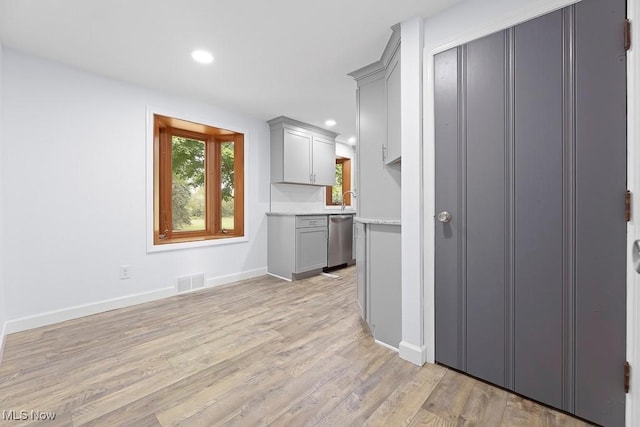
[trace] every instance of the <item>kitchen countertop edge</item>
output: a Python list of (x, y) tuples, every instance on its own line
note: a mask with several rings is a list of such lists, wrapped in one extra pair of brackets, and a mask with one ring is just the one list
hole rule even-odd
[(365, 218), (356, 216), (354, 219), (355, 222), (366, 224), (389, 225), (395, 225), (400, 226), (401, 224), (401, 220), (383, 219)]
[(346, 211), (332, 210), (327, 211), (309, 212), (266, 212), (266, 216), (303, 216), (324, 215), (356, 215), (356, 211), (352, 211), (344, 210)]

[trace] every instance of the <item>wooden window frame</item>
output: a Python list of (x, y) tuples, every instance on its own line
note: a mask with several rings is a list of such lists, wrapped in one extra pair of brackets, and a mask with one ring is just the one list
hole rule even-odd
[[(349, 158), (336, 158), (336, 165), (341, 163), (343, 168), (342, 172), (343, 176), (342, 185), (342, 193), (344, 193), (351, 190), (351, 164), (352, 160)], [(333, 204), (332, 198), (333, 186), (326, 186), (326, 206), (334, 206), (341, 205), (341, 203), (337, 204)], [(349, 193), (345, 195), (345, 205), (351, 205), (351, 194)], [(345, 180), (345, 176), (349, 177)]]
[[(154, 114), (154, 154), (154, 244), (159, 245), (217, 239), (244, 237), (244, 134), (237, 132)], [(172, 136), (184, 137), (204, 141), (205, 145), (205, 230), (178, 231), (173, 230), (172, 221), (172, 155)], [(223, 143), (234, 142), (234, 230), (223, 230), (222, 225), (222, 203), (221, 180), (221, 148)]]

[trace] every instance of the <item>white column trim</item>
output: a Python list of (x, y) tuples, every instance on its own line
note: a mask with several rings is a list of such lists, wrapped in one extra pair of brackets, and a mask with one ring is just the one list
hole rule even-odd
[[(424, 291), (423, 282), (424, 274), (422, 266), (424, 258), (422, 251), (423, 245), (422, 219), (423, 215), (422, 164), (421, 160), (422, 145), (422, 64), (424, 40), (424, 20), (418, 16), (401, 22), (401, 150), (402, 154), (401, 185), (401, 278), (402, 342), (399, 351), (400, 357), (421, 366), (425, 362), (424, 351)], [(419, 355), (414, 354), (418, 350)]]

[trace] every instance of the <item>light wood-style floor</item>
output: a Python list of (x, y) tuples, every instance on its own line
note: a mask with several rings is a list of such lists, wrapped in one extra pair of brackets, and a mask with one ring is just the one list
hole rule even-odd
[[(355, 303), (355, 268), (337, 270), (339, 280), (320, 276), (292, 283), (265, 277), (74, 320), (8, 336), (0, 376), (0, 411), (56, 412), (56, 420), (42, 425), (161, 426), (177, 425), (198, 426), (229, 425), (244, 426), (267, 425), (290, 426), (316, 425), (331, 426), (365, 425), (376, 426), (430, 425), (437, 426), (581, 426), (582, 422), (440, 366), (428, 365), (420, 368), (400, 359), (395, 352), (376, 344), (357, 314)], [(0, 414), (0, 424), (21, 425), (31, 421), (3, 422)]]

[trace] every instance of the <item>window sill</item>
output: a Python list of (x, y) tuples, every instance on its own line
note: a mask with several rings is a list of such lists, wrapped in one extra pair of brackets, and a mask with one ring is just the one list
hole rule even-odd
[(158, 244), (156, 244), (152, 241), (148, 242), (147, 247), (147, 253), (160, 252), (213, 246), (232, 244), (246, 242), (249, 240), (247, 236), (229, 237), (205, 237), (205, 236), (196, 238), (192, 237), (176, 238), (169, 241)]

